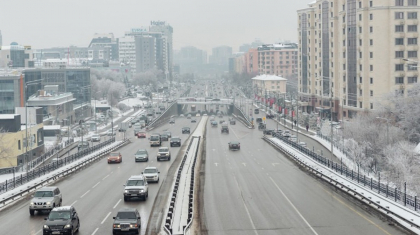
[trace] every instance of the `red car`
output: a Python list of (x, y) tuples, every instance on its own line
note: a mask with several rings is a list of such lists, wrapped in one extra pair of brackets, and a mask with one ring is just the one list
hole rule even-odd
[(108, 157), (107, 162), (108, 160), (108, 164), (113, 163), (121, 163), (122, 161), (122, 157), (120, 153), (121, 152), (111, 152)]
[(138, 138), (146, 138), (146, 133), (144, 132), (139, 132), (136, 134)]

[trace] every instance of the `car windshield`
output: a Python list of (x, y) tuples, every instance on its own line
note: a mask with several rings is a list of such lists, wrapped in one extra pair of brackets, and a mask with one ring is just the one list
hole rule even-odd
[(168, 149), (166, 148), (161, 148), (160, 147), (159, 152), (168, 152)]
[(97, 138), (101, 137), (98, 135), (93, 135), (92, 137)]
[(136, 214), (137, 213), (131, 212), (119, 212), (116, 217), (118, 219), (122, 219), (120, 220), (126, 219), (130, 219), (134, 220), (137, 219)]
[(109, 156), (115, 157), (119, 156), (119, 153), (113, 152), (109, 154), (111, 155)]
[(159, 137), (157, 136), (152, 136), (151, 135), (150, 140), (154, 141), (159, 139)]
[(232, 142), (229, 144), (234, 145), (236, 145), (240, 143), (238, 142)]
[(145, 168), (144, 173), (155, 173), (158, 171), (155, 169), (146, 169)]
[(144, 136), (145, 132), (139, 132), (139, 134), (143, 134)]
[(51, 191), (37, 191), (34, 196), (35, 197), (53, 197), (53, 192)]
[(71, 218), (71, 214), (70, 211), (51, 211), (48, 217), (50, 219), (48, 220), (53, 220), (66, 219), (66, 220)]
[(179, 141), (181, 139), (179, 138), (173, 138), (170, 140), (175, 141)]
[(144, 181), (142, 180), (128, 180), (127, 185), (128, 186), (142, 186), (144, 185)]
[(138, 150), (136, 154), (138, 155), (147, 154), (147, 151), (145, 150)]

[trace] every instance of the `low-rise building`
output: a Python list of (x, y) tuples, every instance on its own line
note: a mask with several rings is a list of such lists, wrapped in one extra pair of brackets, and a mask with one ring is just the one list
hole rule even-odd
[(259, 76), (252, 78), (252, 84), (255, 96), (255, 97), (263, 102), (266, 102), (269, 98), (278, 97), (286, 93), (286, 87), (287, 79), (285, 78), (273, 75), (259, 75)]

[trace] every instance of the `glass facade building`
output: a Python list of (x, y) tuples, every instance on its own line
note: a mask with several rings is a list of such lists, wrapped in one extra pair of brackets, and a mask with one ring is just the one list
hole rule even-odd
[(21, 76), (1, 76), (0, 79), (0, 114), (14, 114), (15, 112), (15, 107), (20, 106), (20, 89), (19, 85)]

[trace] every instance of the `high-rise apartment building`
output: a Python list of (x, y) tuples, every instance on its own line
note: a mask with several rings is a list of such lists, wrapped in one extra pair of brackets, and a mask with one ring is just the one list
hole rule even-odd
[(118, 48), (118, 39), (115, 39), (113, 33), (108, 33), (110, 34), (95, 34), (92, 39), (88, 47), (89, 59), (91, 60), (118, 61), (118, 55), (119, 57)]
[(147, 35), (142, 35), (138, 36), (135, 36), (135, 40), (136, 62), (136, 69), (137, 73), (141, 72), (145, 72), (149, 70), (154, 69), (156, 66), (156, 40), (153, 36)]
[(149, 27), (149, 32), (155, 32), (162, 33), (162, 37), (159, 39), (157, 38), (158, 42), (156, 43), (163, 45), (160, 50), (157, 46), (158, 55), (162, 57), (162, 64), (159, 64), (160, 59), (157, 56), (158, 68), (161, 67), (163, 72), (166, 76), (167, 79), (172, 79), (173, 75), (173, 27), (168, 24), (164, 21), (151, 21), (151, 25)]
[(131, 68), (132, 73), (136, 73), (136, 59), (135, 42), (135, 38), (131, 36), (124, 36), (126, 37), (119, 38), (119, 60), (125, 64), (129, 65)]
[(294, 43), (289, 43), (281, 44), (269, 44), (263, 45), (258, 47), (258, 62), (259, 74), (276, 75), (282, 77), (286, 77), (295, 76), (297, 73), (297, 52), (298, 46)]
[(26, 46), (20, 45), (16, 42), (12, 42), (9, 46), (2, 46), (0, 49), (0, 68), (4, 68), (8, 67), (13, 68), (17, 68), (34, 67), (33, 53), (32, 52), (31, 46)]
[(232, 48), (228, 46), (220, 46), (212, 49), (212, 54), (209, 58), (209, 64), (211, 64), (219, 66), (223, 69), (226, 70), (228, 70), (229, 59), (232, 55)]
[(183, 47), (178, 51), (174, 54), (174, 62), (180, 66), (180, 70), (184, 73), (197, 73), (202, 69), (203, 65), (207, 63), (207, 52), (192, 46), (186, 46), (188, 47)]
[(298, 55), (299, 70), (298, 74), (300, 103), (301, 110), (308, 112), (319, 112), (324, 116), (331, 116), (335, 120), (353, 116), (358, 112), (375, 109), (384, 95), (390, 92), (405, 94), (407, 89), (418, 81), (418, 74), (417, 67), (410, 65), (416, 63), (418, 59), (418, 16), (420, 8), (417, 0), (317, 0), (309, 4), (309, 7), (298, 11), (299, 50)]

